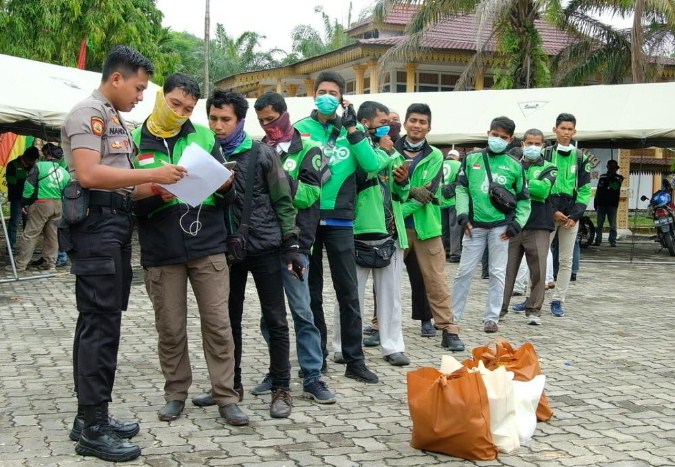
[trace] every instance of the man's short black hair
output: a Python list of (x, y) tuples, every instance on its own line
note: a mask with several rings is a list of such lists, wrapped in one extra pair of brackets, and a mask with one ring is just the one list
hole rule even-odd
[(314, 91), (315, 94), (318, 89), (319, 85), (324, 82), (332, 82), (338, 85), (340, 93), (340, 96), (344, 94), (345, 85), (345, 81), (343, 77), (339, 73), (332, 71), (325, 71), (320, 73), (315, 80)]
[(42, 147), (42, 151), (44, 155), (54, 159), (60, 160), (63, 156), (64, 153), (62, 148), (57, 145), (53, 143), (47, 143)]
[(357, 120), (360, 121), (364, 119), (371, 120), (376, 117), (378, 112), (384, 112), (385, 114), (389, 114), (389, 109), (385, 105), (375, 101), (365, 101), (359, 106), (357, 114)]
[(573, 114), (567, 113), (560, 113), (556, 119), (556, 127), (557, 127), (563, 122), (571, 122), (576, 128), (576, 122), (577, 124), (576, 118)]
[(231, 105), (233, 109), (238, 121), (245, 120), (249, 106), (248, 102), (242, 94), (215, 88), (207, 100), (206, 105), (206, 111), (208, 117), (212, 105), (217, 108), (221, 108), (226, 105)]
[(154, 67), (151, 61), (136, 50), (126, 45), (118, 45), (111, 50), (108, 55), (103, 66), (102, 75), (102, 82), (107, 81), (113, 73), (120, 72), (125, 79), (138, 73), (141, 68), (150, 76), (154, 74)]
[(269, 106), (277, 113), (281, 114), (287, 111), (287, 105), (284, 98), (281, 94), (274, 92), (266, 92), (256, 100), (254, 104), (254, 108), (256, 111), (260, 111)]
[(163, 87), (163, 91), (165, 95), (177, 88), (181, 89), (186, 94), (198, 100), (201, 96), (200, 87), (196, 80), (192, 77), (183, 73), (175, 73), (168, 76), (165, 81)]
[(516, 126), (515, 122), (509, 118), (505, 116), (501, 116), (493, 119), (490, 125), (490, 130), (500, 129), (505, 131), (510, 135), (508, 136), (513, 136)]
[(528, 136), (541, 137), (542, 143), (545, 142), (545, 138), (543, 132), (538, 129), (534, 128), (530, 128), (532, 129), (529, 129), (524, 133), (522, 141), (524, 142), (527, 138)]
[(23, 156), (30, 160), (34, 162), (35, 161), (40, 158), (40, 152), (38, 148), (34, 146), (30, 146), (24, 151)]
[(431, 120), (432, 116), (430, 107), (424, 103), (413, 103), (407, 108), (404, 122), (408, 120), (409, 116), (413, 113), (421, 114), (427, 116), (430, 124), (431, 124)]

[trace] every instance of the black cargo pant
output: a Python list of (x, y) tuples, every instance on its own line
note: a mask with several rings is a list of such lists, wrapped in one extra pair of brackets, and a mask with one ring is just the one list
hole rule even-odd
[(353, 229), (349, 227), (341, 227), (319, 226), (313, 247), (310, 262), (309, 278), (310, 304), (314, 318), (314, 322), (321, 334), (321, 342), (324, 358), (328, 356), (327, 345), (327, 329), (323, 307), (323, 249), (325, 248), (328, 259), (332, 281), (339, 307), (341, 331), (342, 353), (344, 358), (348, 364), (357, 363), (363, 363), (364, 357), (362, 346), (362, 323), (358, 292), (358, 285), (354, 252), (354, 242)]
[(109, 207), (91, 206), (89, 216), (80, 224), (60, 228), (60, 243), (69, 253), (72, 264), (71, 273), (76, 276), (76, 304), (79, 313), (75, 331), (73, 351), (73, 363), (75, 387), (80, 405), (97, 405), (110, 401), (114, 383), (120, 335), (122, 311), (127, 309), (132, 278), (131, 261), (131, 247), (132, 225), (130, 213)]

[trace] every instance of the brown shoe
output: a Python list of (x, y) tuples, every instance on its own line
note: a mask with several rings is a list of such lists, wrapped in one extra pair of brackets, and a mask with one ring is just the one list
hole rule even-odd
[[(202, 407), (211, 406), (216, 405), (216, 403), (212, 396), (212, 390), (209, 390), (208, 392), (196, 397), (192, 399), (192, 403), (197, 406)], [(239, 397), (239, 402), (243, 401), (244, 395), (244, 390), (243, 386), (233, 388), (237, 393)]]
[(487, 333), (494, 333), (498, 331), (498, 327), (497, 323), (491, 320), (486, 320), (484, 323), (484, 331)]
[(270, 406), (270, 416), (273, 418), (287, 418), (291, 414), (292, 404), (292, 396), (289, 390), (280, 388), (273, 391)]

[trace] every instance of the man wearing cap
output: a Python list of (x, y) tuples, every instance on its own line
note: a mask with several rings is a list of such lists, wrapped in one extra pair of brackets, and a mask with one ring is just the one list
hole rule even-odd
[(595, 246), (600, 246), (602, 239), (602, 235), (605, 219), (607, 218), (610, 229), (608, 241), (611, 247), (616, 247), (617, 229), (617, 214), (620, 197), (620, 192), (624, 177), (616, 172), (619, 168), (617, 160), (609, 160), (607, 163), (607, 172), (599, 177), (598, 183), (594, 200), (594, 205), (597, 215), (597, 224)]

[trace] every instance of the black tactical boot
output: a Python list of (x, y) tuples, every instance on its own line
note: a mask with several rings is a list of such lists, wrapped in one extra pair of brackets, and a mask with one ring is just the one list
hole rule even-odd
[[(135, 422), (120, 422), (109, 415), (109, 424), (111, 427), (117, 434), (120, 438), (129, 439), (137, 435), (140, 429), (139, 424)], [(78, 406), (78, 411), (73, 423), (69, 436), (72, 441), (78, 441), (84, 426), (84, 415), (83, 406)]]
[(84, 419), (84, 427), (81, 432), (80, 438), (75, 447), (77, 454), (84, 456), (93, 456), (109, 462), (120, 462), (133, 460), (140, 456), (141, 452), (139, 447), (121, 438), (109, 424), (108, 405), (106, 402), (95, 406), (82, 406)]

